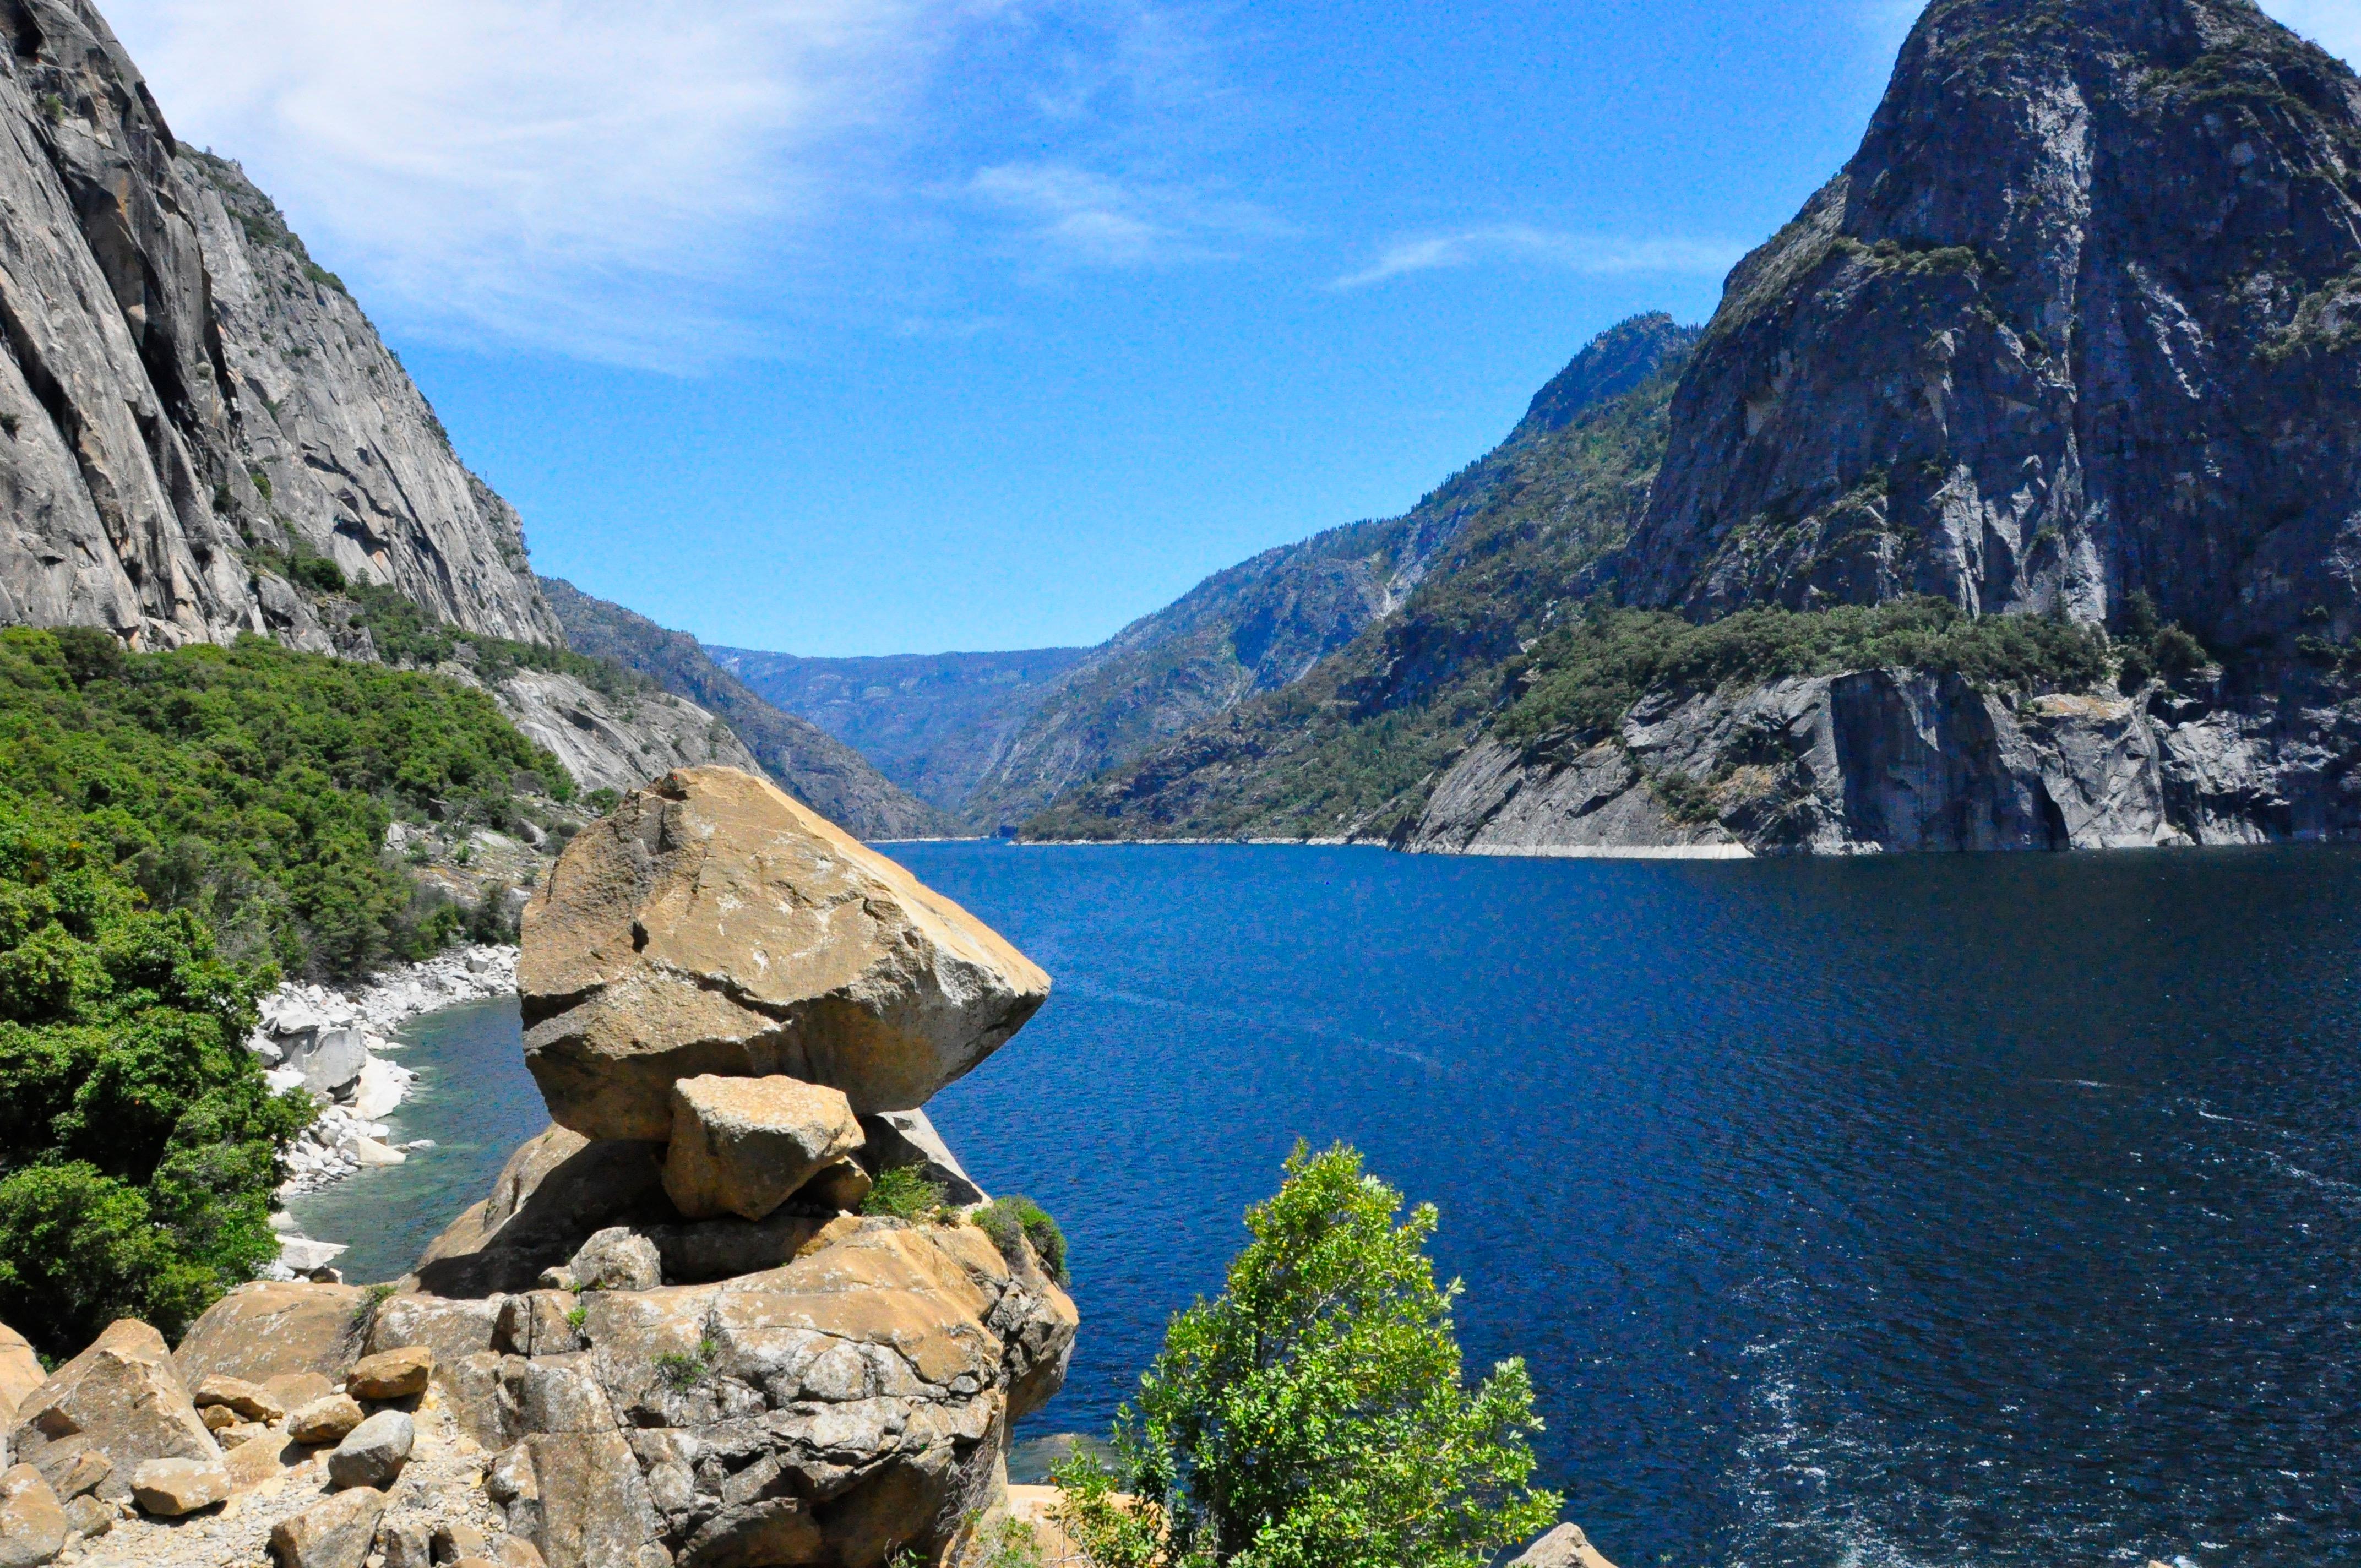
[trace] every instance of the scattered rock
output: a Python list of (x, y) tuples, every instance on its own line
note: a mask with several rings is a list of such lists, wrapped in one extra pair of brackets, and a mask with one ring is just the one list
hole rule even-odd
[(355, 1365), (346, 1377), (346, 1392), (357, 1399), (380, 1402), (407, 1398), (425, 1392), (434, 1367), (434, 1353), (422, 1346), (405, 1346), (366, 1356)]
[(468, 1559), (482, 1559), (488, 1546), (481, 1532), (465, 1521), (449, 1521), (435, 1526), (431, 1546), (436, 1563), (451, 1563)]
[(110, 1501), (129, 1496), (129, 1472), (151, 1459), (217, 1460), (219, 1450), (194, 1407), (161, 1337), (147, 1324), (125, 1319), (110, 1326), (90, 1348), (60, 1368), (21, 1404), (10, 1439), (10, 1452), (37, 1467), (54, 1486), (93, 1451), (109, 1463), (97, 1489)]
[(217, 1460), (163, 1459), (145, 1462), (132, 1474), (131, 1489), (135, 1501), (143, 1511), (160, 1518), (179, 1518), (225, 1502), (232, 1493), (232, 1478), (227, 1469)]
[(291, 1411), (326, 1398), (339, 1391), (338, 1382), (318, 1373), (305, 1372), (276, 1375), (266, 1379), (263, 1385), (267, 1392), (283, 1407)]
[(268, 1423), (258, 1421), (245, 1421), (215, 1431), (216, 1441), (226, 1453), (258, 1439), (269, 1436), (272, 1429)]
[[(60, 1497), (69, 1500), (95, 1494), (114, 1472), (114, 1465), (105, 1453), (85, 1447), (71, 1455), (70, 1461), (51, 1467), (60, 1473), (49, 1475), (50, 1483)], [(70, 1439), (60, 1449), (84, 1440)]]
[(308, 1463), (313, 1454), (313, 1447), (266, 1428), (252, 1440), (229, 1450), (225, 1462), (232, 1476), (234, 1491), (242, 1492), (273, 1479), (282, 1473)]
[(752, 1222), (764, 1219), (821, 1170), (862, 1146), (863, 1134), (842, 1091), (780, 1076), (757, 1078), (702, 1076), (682, 1080), (672, 1086), (672, 1131), (664, 1169), (664, 1189), (682, 1215), (696, 1221), (732, 1213)]
[(217, 1375), (205, 1377), (194, 1388), (193, 1402), (201, 1411), (222, 1408), (247, 1420), (268, 1422), (277, 1421), (286, 1415), (286, 1407), (263, 1387), (236, 1378)]
[(383, 1493), (365, 1487), (341, 1492), (275, 1525), (269, 1542), (280, 1568), (364, 1568), (388, 1500)]
[(432, 1546), (433, 1533), (429, 1521), (421, 1517), (410, 1515), (398, 1518), (390, 1518), (381, 1523), (379, 1538), (384, 1568), (432, 1568), (434, 1561)]
[(49, 1484), (31, 1464), (17, 1464), (0, 1474), (0, 1568), (38, 1568), (53, 1561), (63, 1551), (71, 1526), (70, 1517)]
[(1526, 1552), (1509, 1564), (1509, 1568), (1616, 1568), (1587, 1540), (1583, 1531), (1571, 1523), (1560, 1525), (1529, 1547)]
[[(64, 1504), (64, 1514), (69, 1529), (87, 1539), (95, 1539), (109, 1533), (118, 1517), (115, 1508), (94, 1497), (85, 1496), (71, 1499)], [(0, 1564), (5, 1564), (5, 1547), (0, 1547)]]
[(558, 1273), (563, 1277), (555, 1288), (576, 1292), (597, 1289), (618, 1290), (645, 1290), (658, 1288), (663, 1283), (661, 1256), (653, 1242), (626, 1227), (611, 1227), (595, 1233)]
[(174, 1358), (182, 1376), (197, 1383), (217, 1375), (267, 1386), (274, 1376), (308, 1371), (340, 1380), (357, 1358), (368, 1325), (369, 1295), (358, 1288), (302, 1282), (259, 1281), (236, 1288), (208, 1310), (184, 1337)]
[(1036, 1013), (1049, 993), (1049, 978), (982, 922), (763, 780), (725, 768), (675, 771), (575, 838), (526, 913), (520, 981), (524, 999), (528, 1062), (557, 1123), (598, 1138), (662, 1140), (672, 1134), (672, 1084), (704, 1073), (759, 1077), (780, 1074), (840, 1089), (862, 1113), (916, 1107), (992, 1053)]
[(322, 1398), (293, 1411), (288, 1418), (287, 1429), (289, 1436), (297, 1442), (313, 1446), (340, 1442), (365, 1420), (359, 1404), (348, 1395), (339, 1394)]
[(395, 1409), (373, 1414), (347, 1435), (328, 1457), (327, 1465), (331, 1485), (338, 1488), (363, 1487), (390, 1488), (411, 1456), (417, 1436), (412, 1417)]

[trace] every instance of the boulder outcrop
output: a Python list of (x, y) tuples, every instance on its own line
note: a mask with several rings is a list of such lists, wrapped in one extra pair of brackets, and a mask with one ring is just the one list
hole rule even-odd
[(8, 1442), (12, 1454), (33, 1465), (61, 1497), (93, 1492), (110, 1501), (130, 1497), (134, 1472), (151, 1460), (218, 1461), (221, 1451), (195, 1408), (160, 1334), (144, 1323), (126, 1319), (111, 1326), (89, 1348), (61, 1367), (22, 1402)]
[(53, 1561), (65, 1546), (71, 1520), (53, 1490), (33, 1465), (18, 1464), (0, 1473), (0, 1568), (38, 1568)]
[(527, 1061), (558, 1124), (598, 1139), (664, 1140), (672, 1135), (674, 1082), (703, 1074), (790, 1077), (841, 1090), (859, 1113), (914, 1108), (992, 1054), (1047, 1000), (1049, 978), (982, 922), (763, 780), (728, 769), (678, 771), (629, 797), (614, 814), (576, 837), (526, 913), (520, 981), (527, 1023)]
[(48, 1379), (38, 1355), (25, 1338), (5, 1324), (0, 1324), (0, 1432), (4, 1432), (13, 1423), (18, 1406)]

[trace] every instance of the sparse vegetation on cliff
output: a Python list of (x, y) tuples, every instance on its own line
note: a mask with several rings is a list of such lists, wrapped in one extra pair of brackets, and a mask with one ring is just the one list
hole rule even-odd
[(1466, 1386), (1451, 1310), (1459, 1285), (1437, 1286), (1424, 1246), (1438, 1223), (1434, 1208), (1422, 1204), (1399, 1224), (1403, 1195), (1364, 1170), (1359, 1154), (1342, 1145), (1318, 1155), (1299, 1144), (1278, 1195), (1246, 1213), (1252, 1241), (1232, 1264), (1224, 1295), (1181, 1312), (1115, 1428), (1115, 1468), (1082, 1456), (1059, 1468), (1062, 1522), (1100, 1568), (1317, 1568), (1415, 1563), (1423, 1568), (1478, 1568), (1554, 1521), (1560, 1499), (1532, 1487), (1532, 1388), (1521, 1361), (1502, 1362), (1477, 1387)]
[(2057, 618), (2028, 616), (1968, 617), (1944, 600), (1921, 598), (1803, 613), (1774, 608), (1749, 609), (1701, 625), (1665, 612), (1602, 609), (1584, 615), (1540, 642), (1530, 653), (1526, 694), (1496, 722), (1496, 733), (1508, 743), (1528, 744), (1547, 734), (1598, 735), (1610, 732), (1642, 697), (1653, 691), (1696, 692), (1721, 686), (1886, 666), (1959, 675), (1978, 685), (2038, 691), (2087, 691), (2106, 680), (2112, 672), (2107, 641), (2101, 632)]

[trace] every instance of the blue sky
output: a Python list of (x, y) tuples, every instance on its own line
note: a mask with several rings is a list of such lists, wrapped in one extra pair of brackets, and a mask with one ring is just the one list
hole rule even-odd
[[(182, 137), (239, 159), (357, 292), (436, 404), (465, 457), (523, 510), (538, 567), (713, 641), (826, 655), (1093, 643), (1224, 565), (1340, 522), (1394, 513), (1505, 434), (1533, 391), (1597, 330), (1645, 308), (1702, 320), (1731, 260), (1784, 220), (1852, 150), (1916, 7), (1898, 0), (1559, 0), (1554, 4), (1203, 5), (1166, 0), (712, 0), (660, 7), (611, 0), (118, 0), (105, 6)], [(2266, 8), (2352, 59), (2361, 54), (2361, 0), (2271, 0)]]

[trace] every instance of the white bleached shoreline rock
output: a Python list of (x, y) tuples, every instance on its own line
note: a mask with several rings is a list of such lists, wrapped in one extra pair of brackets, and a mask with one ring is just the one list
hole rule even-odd
[[(390, 1033), (412, 1017), (459, 1004), (514, 993), (517, 948), (481, 946), (452, 950), (390, 972), (350, 995), (319, 985), (286, 983), (261, 1000), (261, 1022), (246, 1044), (261, 1059), (274, 1090), (305, 1088), (321, 1106), (319, 1117), (286, 1151), (288, 1177), (278, 1190), (281, 1199), (320, 1190), (363, 1169), (402, 1163), (410, 1154), (433, 1146), (424, 1140), (395, 1147), (382, 1120), (404, 1101), (417, 1076), (388, 1058), (403, 1048)], [(275, 1277), (292, 1277), (323, 1269), (342, 1247), (288, 1234)]]

